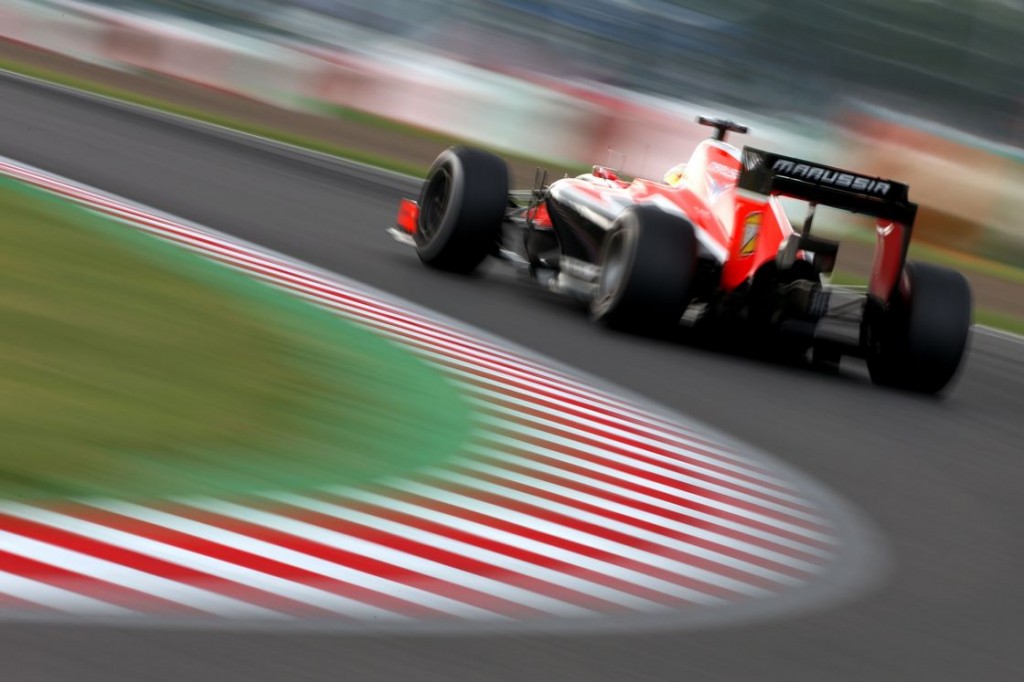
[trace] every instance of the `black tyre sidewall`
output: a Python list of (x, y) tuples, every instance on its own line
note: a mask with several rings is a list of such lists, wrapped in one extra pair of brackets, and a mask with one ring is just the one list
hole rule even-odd
[(678, 323), (689, 302), (692, 280), (696, 265), (696, 242), (692, 224), (684, 218), (669, 214), (654, 206), (640, 205), (628, 208), (617, 218), (611, 232), (605, 240), (600, 261), (603, 278), (610, 258), (615, 257), (616, 249), (621, 249), (622, 272), (615, 287), (603, 295), (600, 290), (591, 305), (592, 318), (616, 328), (637, 333), (657, 333), (669, 329)]
[[(419, 195), (420, 219), (415, 236), (417, 254), (425, 264), (439, 269), (464, 273), (474, 270), (493, 249), (499, 237), (508, 197), (508, 167), (501, 158), (486, 151), (465, 147), (453, 147), (441, 153), (432, 165)], [(443, 171), (450, 176), (447, 201), (442, 217), (429, 238), (425, 237), (424, 223), (434, 176)]]
[(923, 263), (908, 263), (899, 289), (885, 312), (876, 311), (870, 318), (872, 340), (867, 363), (874, 383), (928, 393), (936, 393), (942, 390), (956, 374), (967, 346), (972, 313), (970, 288), (963, 275), (950, 269)]

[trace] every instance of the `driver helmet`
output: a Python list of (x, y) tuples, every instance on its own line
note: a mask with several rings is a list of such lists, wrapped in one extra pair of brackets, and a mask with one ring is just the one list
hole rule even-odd
[(686, 163), (680, 163), (669, 169), (664, 176), (663, 181), (666, 184), (670, 186), (675, 187), (682, 183), (686, 166)]

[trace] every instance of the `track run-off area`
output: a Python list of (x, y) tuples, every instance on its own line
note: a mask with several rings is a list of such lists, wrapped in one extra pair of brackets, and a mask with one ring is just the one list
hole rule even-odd
[(267, 252), (21, 164), (0, 160), (0, 171), (239, 270), (376, 331), (433, 364), (458, 386), (475, 410), (476, 430), (453, 463), (365, 488), (326, 488), (311, 495), (272, 490), (247, 500), (195, 499), (154, 500), (146, 505), (108, 499), (78, 499), (41, 507), (0, 500), (0, 589), (10, 610), (108, 618), (147, 614), (182, 620), (201, 617), (254, 621), (297, 619), (382, 626), (430, 622), (516, 623), (547, 622), (606, 625), (611, 617), (651, 616), (670, 619), (742, 616), (750, 605), (789, 600), (851, 560), (863, 539), (842, 537), (852, 526), (822, 492), (807, 493), (783, 468), (747, 454), (692, 425), (656, 415), (529, 358)]

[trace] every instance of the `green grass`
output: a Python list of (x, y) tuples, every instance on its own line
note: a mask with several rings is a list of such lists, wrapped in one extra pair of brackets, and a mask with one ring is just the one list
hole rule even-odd
[[(974, 319), (975, 323), (1019, 334), (1024, 335), (1024, 320), (1017, 317), (985, 309), (974, 308)], [(865, 277), (841, 271), (832, 273), (831, 283), (843, 286), (866, 286), (868, 281)]]
[(977, 256), (950, 251), (922, 243), (912, 243), (908, 255), (910, 259), (924, 260), (956, 269), (985, 275), (1017, 284), (1024, 284), (1024, 269), (1007, 264)]
[(456, 452), (472, 427), (470, 412), (453, 386), (408, 352), (340, 318), (234, 271), (9, 179), (0, 179), (0, 434), (0, 498), (34, 500), (66, 496), (99, 495), (132, 498), (177, 495), (232, 495), (267, 489), (306, 489), (329, 484), (362, 484), (432, 464)]
[[(980, 274), (1018, 284), (1024, 284), (1024, 269), (1008, 262), (997, 261), (979, 255), (954, 251), (918, 241), (912, 241), (908, 253), (908, 259), (927, 261), (953, 268), (958, 270)], [(876, 242), (873, 231), (858, 229), (842, 230), (841, 239), (873, 246)], [(800, 225), (802, 220), (793, 218), (793, 225)]]
[(1024, 320), (1019, 318), (988, 310), (980, 309), (982, 310), (975, 310), (975, 323), (988, 326), (1021, 335), (1024, 335)]
[(866, 286), (867, 282), (866, 278), (846, 272), (840, 271), (836, 271), (831, 274), (830, 280), (832, 284), (844, 286)]

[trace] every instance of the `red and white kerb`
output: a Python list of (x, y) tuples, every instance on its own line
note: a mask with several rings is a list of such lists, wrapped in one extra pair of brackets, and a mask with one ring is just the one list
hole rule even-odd
[(449, 464), (367, 489), (324, 489), (316, 494), (268, 493), (241, 502), (202, 498), (153, 501), (144, 505), (100, 499), (75, 500), (47, 507), (0, 501), (0, 612), (135, 618), (145, 614), (206, 619), (331, 619), (361, 624), (430, 621), (508, 622), (549, 618), (591, 619), (614, 614), (664, 614), (769, 599), (805, 586), (826, 570), (836, 557), (837, 539), (823, 513), (779, 471), (736, 452), (701, 431), (649, 413), (544, 364), (271, 253), (155, 213), (29, 167), (0, 161), (0, 171), (278, 286), (371, 329), (416, 353), (458, 385), (476, 412), (477, 432)]

